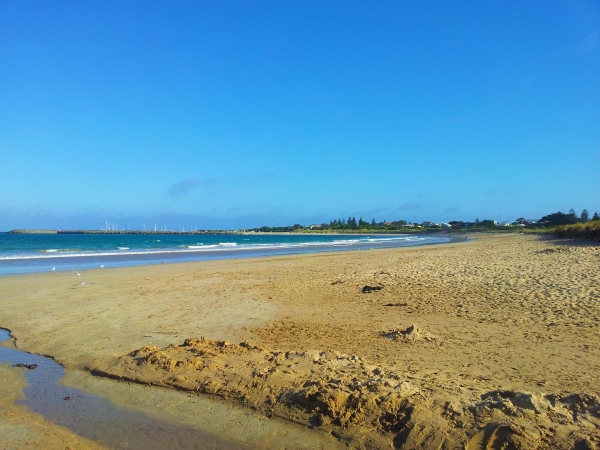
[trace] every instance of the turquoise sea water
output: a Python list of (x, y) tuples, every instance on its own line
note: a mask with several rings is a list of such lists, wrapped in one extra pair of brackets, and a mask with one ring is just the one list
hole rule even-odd
[(442, 243), (450, 241), (449, 237), (402, 235), (316, 235), (296, 234), (274, 235), (264, 234), (172, 235), (62, 234), (16, 234), (0, 233), (0, 274), (36, 272), (55, 270), (74, 270), (104, 267), (111, 267), (215, 259), (253, 257), (287, 254), (345, 250), (358, 250)]

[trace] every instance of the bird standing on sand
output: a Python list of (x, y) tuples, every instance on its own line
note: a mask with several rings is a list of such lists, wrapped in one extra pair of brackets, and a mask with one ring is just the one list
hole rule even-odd
[(79, 277), (81, 275), (78, 271), (74, 270), (73, 270)]
[(51, 270), (51, 271), (55, 271), (55, 267), (54, 266)]

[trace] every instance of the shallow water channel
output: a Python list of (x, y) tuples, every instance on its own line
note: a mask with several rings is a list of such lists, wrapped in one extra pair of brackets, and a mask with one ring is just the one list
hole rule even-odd
[[(156, 419), (137, 411), (119, 409), (107, 399), (73, 388), (62, 386), (58, 383), (65, 373), (65, 368), (48, 358), (0, 346), (0, 364), (37, 364), (35, 369), (22, 368), (29, 384), (24, 390), (25, 400), (17, 401), (33, 411), (81, 436), (113, 448), (141, 449), (145, 450), (170, 448), (189, 449), (246, 449), (246, 446), (209, 435), (195, 429), (178, 426), (169, 422)], [(10, 339), (10, 332), (0, 328), (0, 342)]]

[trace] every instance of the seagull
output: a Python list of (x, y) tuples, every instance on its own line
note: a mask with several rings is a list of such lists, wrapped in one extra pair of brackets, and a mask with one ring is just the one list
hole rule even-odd
[(54, 266), (51, 270), (51, 271), (55, 271), (55, 267)]
[(79, 277), (81, 275), (78, 271), (74, 270), (73, 270)]
[(100, 268), (104, 268), (104, 265), (101, 265)]

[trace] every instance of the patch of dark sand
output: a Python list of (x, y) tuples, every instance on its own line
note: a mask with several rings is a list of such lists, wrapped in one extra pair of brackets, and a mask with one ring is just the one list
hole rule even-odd
[(379, 291), (383, 289), (383, 286), (379, 285), (372, 286), (368, 285), (365, 285), (362, 289), (362, 293), (370, 293), (375, 291)]

